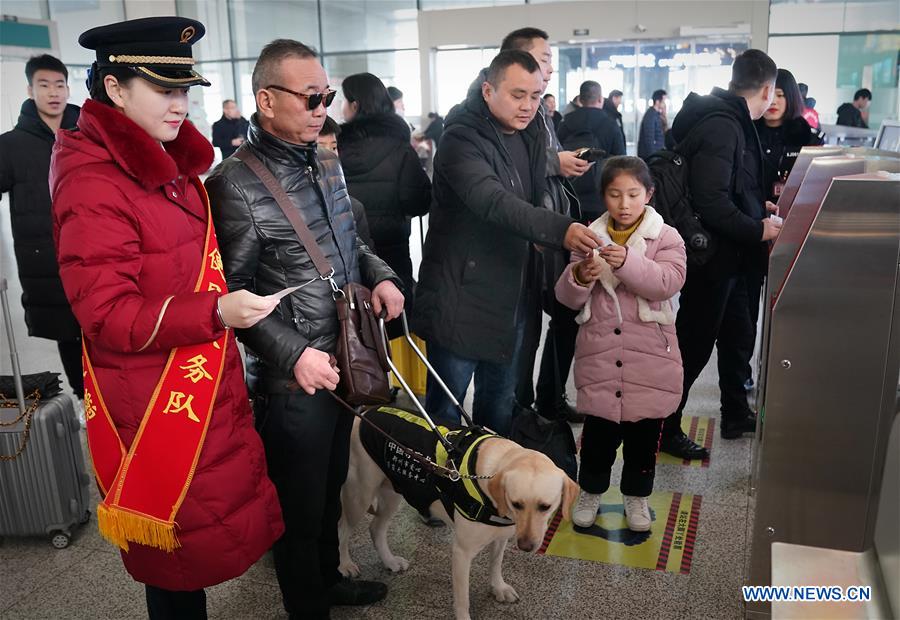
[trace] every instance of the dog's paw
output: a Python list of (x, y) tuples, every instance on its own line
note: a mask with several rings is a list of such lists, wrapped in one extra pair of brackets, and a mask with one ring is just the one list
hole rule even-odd
[(385, 567), (394, 573), (406, 571), (409, 567), (409, 561), (402, 557), (398, 556), (393, 556), (383, 562)]
[(508, 584), (504, 583), (499, 586), (492, 586), (492, 590), (495, 598), (498, 602), (512, 603), (519, 600), (519, 596), (515, 589)]
[(359, 566), (353, 561), (351, 560), (344, 563), (341, 563), (339, 567), (339, 571), (343, 577), (348, 578), (358, 578), (361, 573)]

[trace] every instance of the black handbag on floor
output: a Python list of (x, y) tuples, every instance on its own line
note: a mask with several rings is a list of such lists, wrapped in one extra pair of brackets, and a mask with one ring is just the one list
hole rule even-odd
[(517, 406), (509, 438), (524, 447), (541, 452), (546, 455), (572, 479), (577, 480), (576, 445), (571, 428), (565, 420), (549, 420), (541, 416), (531, 408), (525, 408)]

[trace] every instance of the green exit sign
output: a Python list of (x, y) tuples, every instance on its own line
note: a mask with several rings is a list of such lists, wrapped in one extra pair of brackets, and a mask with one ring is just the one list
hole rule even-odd
[(51, 41), (50, 30), (49, 25), (24, 23), (5, 19), (0, 22), (0, 45), (7, 46), (46, 49), (51, 49)]

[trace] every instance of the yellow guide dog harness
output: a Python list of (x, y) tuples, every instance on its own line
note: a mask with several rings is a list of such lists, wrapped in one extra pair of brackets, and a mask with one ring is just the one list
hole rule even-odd
[[(366, 412), (359, 428), (361, 442), (368, 453), (389, 478), (395, 491), (401, 494), (411, 505), (425, 515), (434, 500), (440, 500), (451, 517), (456, 513), (468, 520), (500, 527), (513, 525), (513, 521), (498, 514), (492, 502), (483, 492), (474, 478), (478, 452), (483, 443), (498, 436), (480, 427), (438, 426), (438, 431), (453, 448), (449, 451), (421, 416), (405, 410), (384, 406)], [(439, 466), (458, 470), (461, 478), (454, 480), (434, 473), (409, 454), (410, 449), (429, 459)]]

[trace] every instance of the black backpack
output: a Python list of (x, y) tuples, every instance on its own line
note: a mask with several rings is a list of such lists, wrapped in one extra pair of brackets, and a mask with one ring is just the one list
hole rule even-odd
[[(675, 228), (680, 234), (685, 242), (688, 267), (700, 267), (708, 263), (718, 248), (718, 240), (703, 224), (700, 218), (693, 208), (689, 182), (689, 157), (682, 151), (683, 147), (697, 128), (708, 119), (720, 116), (734, 120), (732, 116), (724, 112), (713, 112), (700, 120), (673, 150), (664, 149), (652, 154), (646, 161), (656, 188), (649, 204), (663, 217), (665, 223)], [(744, 148), (743, 130), (740, 128), (737, 153), (740, 157)], [(741, 158), (736, 156), (735, 161), (737, 166)]]

